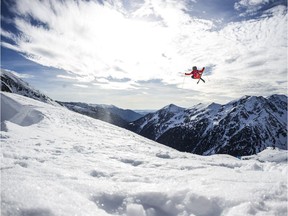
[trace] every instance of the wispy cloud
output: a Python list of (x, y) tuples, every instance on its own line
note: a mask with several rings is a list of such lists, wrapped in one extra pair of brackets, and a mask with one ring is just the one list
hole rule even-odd
[[(13, 11), (16, 15), (13, 22), (19, 32), (15, 34), (4, 29), (1, 33), (3, 37), (12, 41), (2, 42), (1, 46), (21, 52), (28, 59), (43, 65), (65, 70), (70, 74), (60, 78), (77, 80), (82, 87), (88, 83), (92, 84), (96, 87), (107, 89), (136, 89), (143, 90), (147, 84), (142, 81), (159, 80), (156, 85), (168, 85), (203, 92), (206, 96), (213, 93), (229, 95), (233, 97), (244, 92), (248, 94), (257, 92), (257, 88), (247, 88), (247, 86), (257, 86), (261, 93), (266, 92), (264, 86), (269, 85), (276, 94), (279, 89), (279, 81), (283, 78), (282, 72), (287, 69), (287, 6), (280, 5), (263, 10), (260, 16), (249, 19), (227, 23), (221, 20), (221, 28), (216, 28), (220, 20), (202, 18), (207, 16), (196, 16), (190, 11), (197, 10), (198, 1), (155, 0), (133, 1), (103, 1), (103, 5), (96, 1), (59, 1), (55, 0), (43, 1), (37, 0), (33, 1), (21, 0), (16, 2)], [(208, 67), (206, 75), (209, 80), (209, 84), (194, 86), (183, 81), (183, 73), (194, 65)], [(240, 16), (244, 16), (262, 8), (272, 2), (268, 0), (241, 0), (235, 2), (231, 9)], [(199, 13), (206, 13), (200, 9)]]
[(88, 88), (89, 86), (88, 85), (78, 84), (73, 84), (74, 86), (82, 88)]
[(34, 77), (33, 76), (29, 74), (19, 73), (16, 72), (11, 70), (6, 69), (1, 69), (1, 72), (3, 70), (4, 72), (7, 71), (13, 74), (17, 77), (22, 79), (26, 79)]
[[(240, 10), (242, 9), (246, 10), (246, 13), (254, 13), (263, 7), (264, 5), (269, 3), (270, 2), (275, 1), (273, 0), (240, 0), (240, 1), (235, 3), (235, 8), (236, 10)], [(244, 15), (243, 13), (242, 15)]]

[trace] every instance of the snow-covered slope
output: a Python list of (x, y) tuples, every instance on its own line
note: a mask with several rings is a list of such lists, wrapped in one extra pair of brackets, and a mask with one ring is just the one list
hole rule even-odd
[(14, 93), (18, 94), (35, 99), (40, 101), (58, 106), (59, 106), (59, 104), (44, 94), (39, 91), (35, 89), (26, 82), (12, 73), (13, 72), (3, 69), (2, 68), (0, 73), (1, 81), (1, 91)]
[(262, 97), (246, 96), (242, 98), (223, 105), (213, 103), (207, 106), (202, 105), (198, 105), (188, 109), (168, 109), (166, 107), (152, 114), (147, 115), (132, 123), (130, 129), (146, 137), (174, 148), (183, 151), (206, 155), (221, 153), (230, 154), (236, 156), (251, 155), (259, 152), (270, 146), (287, 149), (287, 97), (283, 95), (273, 95), (266, 98)]
[[(70, 111), (61, 107), (57, 107), (15, 94), (7, 93), (1, 93), (2, 115), (1, 148), (1, 216), (22, 216), (26, 215), (57, 216), (67, 215), (94, 216), (173, 216), (268, 215), (287, 215), (287, 151), (268, 149), (264, 152), (267, 157), (261, 156), (261, 161), (257, 156), (242, 160), (226, 155), (200, 156), (186, 153), (182, 153), (115, 126)], [(278, 160), (270, 160), (272, 156)]]

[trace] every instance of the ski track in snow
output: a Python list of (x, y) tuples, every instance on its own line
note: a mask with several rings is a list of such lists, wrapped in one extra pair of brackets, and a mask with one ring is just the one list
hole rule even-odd
[(1, 194), (1, 205), (2, 215), (25, 216), (84, 215), (177, 216), (264, 215), (287, 215), (287, 151), (276, 149), (267, 149), (257, 155), (245, 157), (241, 160), (228, 155), (199, 156), (187, 153), (182, 153), (144, 138), (118, 127), (70, 111), (64, 108), (57, 107), (14, 94), (6, 93), (1, 93)]

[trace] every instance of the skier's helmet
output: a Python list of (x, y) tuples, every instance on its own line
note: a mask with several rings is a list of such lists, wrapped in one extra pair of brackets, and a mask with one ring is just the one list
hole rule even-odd
[(193, 66), (193, 70), (197, 70), (197, 67), (195, 66)]

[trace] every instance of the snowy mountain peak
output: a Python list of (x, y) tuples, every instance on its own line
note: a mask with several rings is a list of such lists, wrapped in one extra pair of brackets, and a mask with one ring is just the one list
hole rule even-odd
[(219, 110), (221, 108), (221, 104), (215, 103), (210, 103), (212, 104), (208, 105), (207, 109), (210, 110)]
[(269, 102), (273, 103), (278, 109), (285, 109), (285, 108), (287, 105), (287, 96), (283, 95), (280, 95), (277, 94), (273, 95), (267, 98)]
[(284, 102), (287, 102), (287, 96), (280, 94), (276, 94), (272, 95), (266, 98), (269, 100), (280, 100)]
[(177, 113), (184, 110), (185, 109), (174, 104), (169, 104), (171, 105), (168, 105), (162, 108), (161, 110), (163, 110), (173, 113)]

